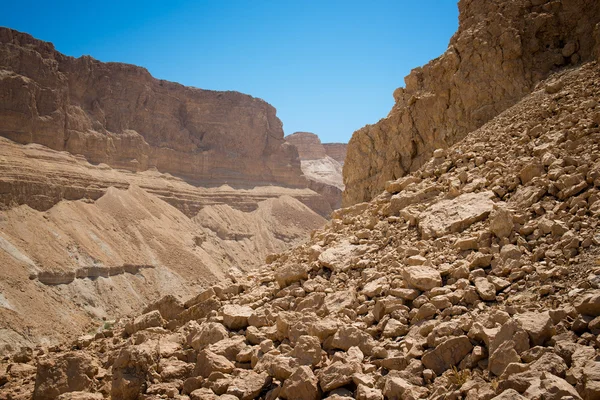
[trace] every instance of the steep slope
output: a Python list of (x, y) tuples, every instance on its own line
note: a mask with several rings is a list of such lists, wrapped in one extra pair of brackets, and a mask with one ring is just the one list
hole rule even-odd
[[(307, 132), (297, 132), (285, 137), (286, 142), (292, 145), (297, 149), (301, 162), (301, 169), (305, 176), (309, 181), (309, 188), (323, 195), (328, 201), (332, 209), (338, 209), (341, 205), (341, 194), (344, 188), (342, 175), (343, 157), (341, 162), (330, 156), (327, 152), (325, 145), (321, 143), (319, 137), (315, 134)], [(339, 158), (345, 155), (344, 150), (340, 148), (340, 144), (336, 144), (334, 150), (329, 149)]]
[[(202, 288), (222, 282), (231, 271), (248, 272), (264, 261), (269, 253), (282, 251), (303, 239), (309, 231), (322, 225), (326, 221), (292, 197), (285, 196), (260, 202), (256, 211), (248, 213), (225, 206), (208, 206), (191, 219), (172, 206), (132, 184), (127, 190), (111, 188), (96, 201), (62, 201), (44, 213), (20, 205), (0, 213), (0, 260), (3, 272), (0, 278), (0, 291), (3, 301), (0, 311), (0, 349), (5, 350), (29, 343), (54, 343), (96, 329), (104, 321), (138, 313), (148, 304), (167, 294), (179, 298), (188, 297)], [(216, 210), (225, 207), (225, 214), (240, 219), (235, 221), (245, 228), (243, 237), (222, 236), (222, 232), (228, 232), (232, 229), (223, 213)]]
[(416, 68), (405, 79), (406, 86), (394, 92), (395, 105), (387, 117), (354, 133), (348, 145), (348, 154), (344, 169), (345, 190), (342, 203), (346, 206), (371, 199), (384, 188), (386, 182), (400, 177), (419, 168), (437, 148), (446, 148), (460, 140), (469, 132), (479, 127), (532, 91), (536, 84), (550, 73), (564, 67), (593, 59), (594, 46), (600, 45), (600, 2), (593, 0), (553, 1), (539, 0), (519, 0), (515, 1), (493, 0), (460, 0), (459, 4), (459, 29), (450, 41), (448, 49), (443, 55), (420, 68)]
[(600, 313), (599, 245), (600, 195), (600, 65), (593, 63), (552, 76), (526, 97), (447, 150), (439, 149), (418, 171), (388, 184), (386, 190), (371, 201), (336, 211), (325, 227), (312, 233), (310, 242), (272, 258), (270, 264), (247, 276), (233, 275), (231, 285), (212, 288), (182, 304), (167, 298), (148, 308), (145, 315), (76, 341), (71, 348), (23, 350), (1, 365), (5, 370), (3, 391), (7, 396), (31, 396), (35, 399), (74, 398), (136, 399), (166, 397), (186, 399), (320, 399), (420, 399), (594, 399), (600, 396), (600, 363), (597, 356)]
[(92, 163), (102, 163), (132, 171), (144, 171), (153, 167), (164, 173), (176, 175), (198, 185), (220, 185), (226, 183), (247, 188), (257, 185), (272, 184), (306, 188), (296, 153), (284, 141), (281, 121), (276, 117), (274, 108), (262, 100), (236, 92), (220, 92), (197, 89), (153, 78), (144, 68), (118, 63), (103, 63), (86, 56), (76, 59), (57, 52), (52, 44), (38, 40), (27, 34), (0, 27), (0, 135), (19, 143), (38, 143), (53, 149), (82, 155)]

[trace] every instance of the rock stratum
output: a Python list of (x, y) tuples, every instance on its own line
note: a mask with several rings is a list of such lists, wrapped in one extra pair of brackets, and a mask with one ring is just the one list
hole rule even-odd
[(593, 62), (556, 73), (540, 83), (533, 92), (449, 148), (439, 150), (416, 171), (392, 182), (373, 200), (335, 211), (326, 226), (313, 232), (307, 243), (269, 258), (269, 262), (250, 274), (232, 273), (229, 284), (216, 285), (182, 302), (170, 295), (147, 307), (142, 315), (110, 325), (62, 346), (23, 348), (0, 363), (2, 399), (228, 399), (332, 399), (387, 400), (403, 399), (534, 400), (595, 399), (600, 398), (600, 267), (600, 235), (600, 64)]
[(347, 206), (370, 199), (383, 190), (387, 181), (396, 179), (416, 170), (429, 159), (435, 149), (446, 148), (462, 139), (469, 133), (517, 102), (552, 72), (597, 57), (600, 43), (600, 3), (594, 0), (553, 1), (537, 0), (505, 1), (501, 0), (460, 0), (459, 5), (459, 29), (450, 41), (448, 49), (443, 55), (424, 66), (413, 70), (405, 79), (406, 87), (397, 89), (394, 93), (395, 104), (387, 117), (354, 133), (348, 145), (348, 153), (344, 169), (344, 185), (343, 204)]
[(300, 158), (302, 171), (309, 182), (309, 188), (322, 195), (327, 199), (330, 205), (333, 210), (340, 208), (344, 187), (343, 183), (342, 170), (346, 153), (346, 145), (339, 143), (323, 144), (316, 134), (308, 132), (297, 132), (285, 137), (286, 142), (292, 145), (297, 149)]

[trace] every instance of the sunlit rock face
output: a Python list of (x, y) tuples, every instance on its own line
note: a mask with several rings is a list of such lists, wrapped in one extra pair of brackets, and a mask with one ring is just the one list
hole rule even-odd
[(553, 72), (597, 57), (593, 50), (599, 43), (600, 2), (593, 0), (556, 1), (530, 0), (505, 1), (499, 0), (461, 0), (458, 5), (460, 13), (458, 31), (452, 38), (446, 52), (426, 65), (415, 69), (405, 79), (405, 87), (394, 91), (395, 105), (387, 117), (372, 125), (368, 125), (354, 133), (348, 145), (348, 153), (344, 167), (344, 184), (343, 205), (349, 205), (368, 200), (383, 190), (387, 181), (396, 179), (416, 170), (431, 157), (433, 150), (450, 146), (512, 105), (535, 88), (536, 84)]
[(309, 181), (309, 187), (326, 198), (332, 209), (338, 209), (341, 205), (341, 194), (344, 188), (342, 177), (342, 169), (344, 161), (346, 149), (346, 145), (341, 143), (327, 144), (322, 144), (317, 134), (306, 132), (297, 132), (285, 137), (286, 141), (297, 148), (301, 163), (302, 171)]

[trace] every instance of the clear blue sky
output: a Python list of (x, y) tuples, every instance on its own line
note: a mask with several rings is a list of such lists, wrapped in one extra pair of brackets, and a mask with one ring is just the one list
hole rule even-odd
[(456, 0), (361, 0), (234, 0), (192, 1), (182, 0), (121, 2), (117, 1), (21, 1), (5, 2), (0, 13), (0, 25), (27, 32), (38, 38), (55, 43), (57, 50), (72, 56), (90, 55), (99, 60), (131, 63), (145, 67), (156, 77), (196, 87), (217, 90), (235, 90), (264, 99), (277, 108), (286, 135), (299, 131), (310, 131), (318, 134), (324, 142), (347, 142), (356, 129), (385, 117), (393, 105), (392, 91), (404, 84), (403, 78), (413, 69), (442, 54), (458, 24)]

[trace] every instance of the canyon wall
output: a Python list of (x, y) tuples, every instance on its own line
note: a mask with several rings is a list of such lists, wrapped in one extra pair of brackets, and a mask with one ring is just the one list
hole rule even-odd
[(344, 168), (344, 184), (343, 205), (349, 205), (368, 200), (383, 190), (386, 182), (400, 177), (420, 167), (437, 148), (447, 148), (512, 105), (535, 88), (536, 84), (554, 71), (592, 59), (597, 53), (594, 49), (600, 42), (600, 2), (593, 0), (520, 0), (514, 1), (492, 0), (461, 0), (458, 4), (460, 13), (458, 31), (451, 39), (448, 49), (443, 55), (424, 66), (413, 70), (405, 79), (406, 86), (394, 92), (395, 104), (387, 117), (372, 125), (368, 125), (354, 133), (348, 145), (347, 159)]
[[(345, 145), (336, 143), (331, 148), (330, 144), (323, 144), (316, 134), (308, 132), (296, 132), (285, 137), (286, 142), (292, 145), (297, 149), (301, 162), (302, 171), (308, 180), (310, 189), (320, 194), (326, 199), (333, 210), (341, 208), (342, 192), (344, 188), (342, 174), (342, 167), (344, 162), (345, 152)], [(337, 157), (337, 159), (329, 155), (328, 150)]]
[(327, 155), (337, 161), (342, 165), (344, 164), (347, 152), (347, 143), (324, 143), (323, 146)]
[(153, 167), (201, 185), (219, 185), (225, 183), (246, 188), (267, 183), (295, 187), (306, 187), (296, 151), (283, 140), (282, 124), (272, 106), (262, 100), (236, 92), (221, 92), (197, 89), (153, 78), (145, 68), (119, 63), (104, 63), (87, 56), (76, 58), (66, 56), (55, 50), (52, 44), (38, 40), (27, 34), (0, 27), (0, 135), (22, 144), (38, 143), (53, 149), (83, 155), (92, 163), (100, 163), (133, 171), (143, 171)]

